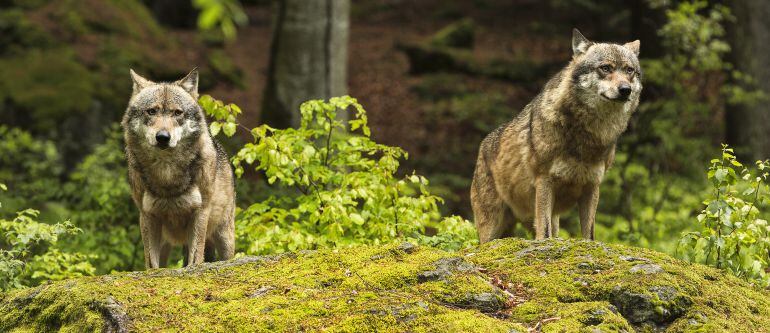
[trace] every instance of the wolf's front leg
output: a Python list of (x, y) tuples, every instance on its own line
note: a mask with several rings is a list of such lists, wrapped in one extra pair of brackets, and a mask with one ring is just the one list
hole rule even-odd
[(196, 214), (193, 215), (193, 225), (189, 227), (187, 243), (188, 247), (187, 260), (188, 265), (192, 265), (202, 263), (204, 262), (204, 254), (207, 232), (207, 228), (210, 212), (210, 208), (205, 206), (196, 210)]
[(145, 265), (146, 269), (159, 268), (161, 245), (162, 230), (161, 229), (161, 223), (145, 213), (140, 213), (140, 228), (144, 249)]
[(582, 235), (584, 239), (594, 239), (594, 230), (595, 216), (599, 199), (599, 184), (593, 184), (587, 186), (584, 190), (578, 202), (581, 227)]
[(551, 220), (553, 212), (553, 201), (554, 197), (553, 192), (553, 185), (550, 179), (546, 177), (539, 177), (535, 183), (535, 229), (536, 239), (541, 239), (553, 237)]

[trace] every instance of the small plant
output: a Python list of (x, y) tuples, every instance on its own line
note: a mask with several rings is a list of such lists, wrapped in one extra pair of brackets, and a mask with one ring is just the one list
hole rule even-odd
[(770, 286), (770, 277), (768, 273), (770, 265), (770, 227), (767, 220), (763, 219), (760, 210), (768, 200), (768, 171), (770, 167), (770, 161), (756, 161), (756, 170), (750, 170), (737, 161), (732, 149), (723, 144), (721, 159), (713, 159), (707, 175), (713, 189), (712, 196), (702, 203), (706, 206), (698, 216), (702, 231), (685, 233), (680, 241), (679, 248), (681, 255), (688, 260), (711, 265), (728, 271), (744, 279), (754, 282), (763, 287)]
[[(17, 213), (16, 217), (10, 220), (0, 218), (0, 292), (13, 289), (36, 285), (43, 281), (50, 280), (56, 280), (93, 274), (94, 269), (88, 261), (89, 257), (83, 254), (62, 252), (57, 246), (57, 242), (61, 236), (78, 233), (80, 230), (67, 221), (51, 225), (36, 221), (39, 211), (31, 209), (27, 209)], [(6, 189), (5, 185), (0, 184), (0, 190)]]
[[(238, 241), (247, 253), (270, 253), (308, 249), (351, 246), (358, 244), (377, 244), (402, 239), (454, 250), (466, 246), (476, 240), (472, 224), (458, 217), (441, 218), (438, 207), (442, 199), (429, 193), (427, 178), (414, 174), (396, 177), (399, 161), (408, 155), (402, 149), (379, 144), (371, 140), (365, 109), (354, 99), (348, 96), (333, 98), (328, 101), (314, 100), (303, 103), (300, 109), (302, 119), (299, 128), (277, 129), (264, 125), (252, 129), (253, 142), (246, 144), (232, 159), (238, 177), (244, 173), (244, 165), (253, 165), (256, 170), (263, 173), (268, 183), (294, 189), (293, 194), (268, 199), (251, 205), (242, 211), (236, 224)], [(200, 101), (206, 112), (217, 120), (210, 125), (212, 134), (223, 132), (229, 136), (234, 135), (237, 125), (234, 118), (241, 112), (237, 106), (224, 104), (204, 95)], [(350, 108), (353, 112), (349, 121), (337, 120), (337, 113)], [(431, 230), (434, 236), (426, 235)]]

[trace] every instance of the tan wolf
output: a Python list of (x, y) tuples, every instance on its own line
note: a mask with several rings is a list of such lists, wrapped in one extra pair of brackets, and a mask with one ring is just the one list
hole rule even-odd
[(638, 40), (624, 44), (594, 43), (585, 38), (578, 30), (574, 28), (572, 42), (573, 56), (571, 61), (547, 83), (543, 90), (511, 121), (496, 129), (482, 141), (471, 187), (471, 199), (475, 222), (481, 242), (511, 236), (517, 221), (533, 221), (536, 239), (558, 236), (559, 215), (577, 203), (583, 238), (593, 239), (595, 214), (599, 198), (599, 186), (604, 174), (613, 162), (617, 139), (626, 128), (630, 117), (637, 107), (642, 89), (641, 78), (642, 74), (638, 58), (640, 44)]
[(210, 134), (203, 112), (197, 102), (198, 94), (198, 71), (194, 70), (181, 80), (171, 83), (154, 83), (131, 71), (133, 92), (122, 122), (126, 147), (129, 178), (133, 199), (140, 212), (140, 224), (146, 268), (156, 268), (165, 266), (172, 245), (183, 245), (185, 249), (185, 261), (187, 265), (216, 260), (215, 252), (222, 261), (231, 258), (234, 252), (234, 225), (235, 203), (234, 178), (226, 153)]

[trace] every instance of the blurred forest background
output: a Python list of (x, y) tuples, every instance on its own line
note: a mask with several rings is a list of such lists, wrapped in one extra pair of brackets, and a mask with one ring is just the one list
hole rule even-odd
[[(66, 265), (27, 278), (22, 284), (69, 275), (143, 269), (137, 211), (130, 198), (119, 123), (131, 92), (129, 67), (152, 80), (176, 80), (198, 65), (201, 71), (200, 92), (241, 107), (240, 124), (250, 129), (264, 123), (280, 128), (298, 125), (300, 101), (350, 94), (366, 108), (373, 141), (403, 148), (410, 156), (398, 169), (399, 175), (420, 174), (430, 181), (426, 188), (446, 201), (439, 207), (443, 215), (458, 215), (471, 221), (469, 189), (479, 142), (490, 131), (517, 114), (539, 91), (546, 81), (571, 59), (571, 28), (576, 27), (591, 40), (625, 42), (640, 38), (644, 88), (641, 104), (618, 145), (615, 165), (604, 178), (597, 220), (597, 240), (647, 247), (676, 255), (683, 233), (706, 230), (703, 248), (720, 243), (706, 232), (732, 227), (747, 214), (723, 221), (725, 225), (710, 228), (699, 215), (711, 213), (704, 200), (715, 200), (717, 220), (735, 201), (722, 186), (732, 186), (752, 204), (740, 206), (761, 224), (764, 193), (760, 195), (761, 181), (741, 185), (743, 165), (733, 164), (735, 181), (725, 185), (719, 164), (732, 159), (722, 154), (720, 143), (729, 143), (738, 159), (749, 167), (770, 155), (770, 115), (765, 107), (770, 84), (770, 3), (762, 0), (732, 1), (675, 0), (456, 0), (313, 0), (0, 0), (0, 180), (8, 189), (0, 193), (0, 214), (7, 230), (18, 228), (14, 237), (0, 238), (0, 249), (21, 242), (17, 216), (50, 224), (66, 220), (83, 231), (64, 237), (67, 229), (26, 231), (56, 243), (57, 250), (77, 257), (52, 256), (37, 264), (89, 262), (92, 267)], [(251, 170), (238, 180), (238, 201), (241, 208), (287, 190), (266, 183), (262, 174)], [(760, 275), (767, 265), (770, 240), (765, 229), (750, 241), (768, 243), (748, 254)], [(292, 250), (303, 246), (255, 247), (239, 235), (238, 251), (257, 254)], [(580, 235), (576, 213), (562, 217), (563, 237)], [(223, 140), (231, 155), (252, 138), (247, 131)], [(43, 244), (26, 246), (24, 256), (42, 253)], [(29, 206), (41, 211), (18, 214)]]

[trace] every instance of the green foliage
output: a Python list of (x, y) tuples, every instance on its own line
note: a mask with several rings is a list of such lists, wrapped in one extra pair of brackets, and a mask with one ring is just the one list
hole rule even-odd
[(0, 50), (0, 55), (12, 54), (17, 53), (28, 47), (44, 45), (50, 44), (50, 38), (41, 28), (31, 23), (24, 15), (23, 11), (16, 9), (11, 10), (3, 10), (0, 14), (0, 43), (3, 47)]
[(64, 188), (64, 199), (69, 209), (68, 215), (73, 222), (85, 231), (65, 243), (66, 248), (96, 254), (93, 261), (98, 273), (103, 274), (116, 270), (121, 271), (138, 270), (144, 266), (141, 238), (138, 223), (138, 211), (133, 202), (127, 178), (127, 163), (124, 155), (121, 131), (117, 124), (113, 124), (106, 132), (106, 141), (98, 146), (76, 166)]
[[(377, 244), (406, 239), (445, 248), (456, 249), (471, 244), (475, 237), (472, 224), (458, 217), (441, 218), (437, 205), (444, 200), (429, 193), (427, 179), (414, 173), (399, 179), (396, 175), (400, 159), (408, 157), (406, 152), (399, 148), (378, 144), (370, 139), (370, 131), (364, 109), (354, 98), (338, 97), (328, 101), (314, 100), (303, 103), (300, 109), (302, 120), (299, 128), (277, 129), (264, 125), (251, 130), (254, 141), (245, 145), (233, 158), (237, 176), (244, 174), (244, 164), (253, 165), (257, 171), (263, 172), (269, 184), (295, 189), (293, 194), (254, 203), (242, 211), (236, 224), (239, 246), (248, 253), (270, 253), (308, 249), (335, 247), (347, 247), (359, 244)], [(237, 125), (233, 122), (241, 110), (234, 105), (227, 105), (203, 95), (200, 102), (207, 113), (220, 121), (211, 123), (211, 132), (215, 134), (221, 130), (228, 136), (233, 135)], [(337, 119), (337, 113), (348, 108), (354, 109), (352, 120), (344, 122)], [(427, 236), (428, 229), (436, 232), (434, 236)]]
[[(53, 224), (37, 222), (38, 210), (27, 209), (18, 212), (15, 218), (11, 219), (0, 218), (0, 291), (36, 285), (47, 280), (56, 280), (94, 274), (94, 269), (88, 262), (89, 256), (74, 252), (62, 252), (57, 245), (59, 238), (65, 235), (77, 233), (81, 230), (73, 226), (69, 221)], [(5, 190), (6, 186), (0, 183), (0, 189)]]
[[(6, 100), (11, 107), (8, 112), (17, 109), (23, 110), (34, 130), (42, 131), (53, 128), (67, 116), (81, 114), (88, 110), (95, 87), (90, 79), (91, 74), (83, 65), (74, 59), (72, 54), (67, 48), (48, 51), (32, 51), (20, 56), (0, 60), (0, 65), (4, 70), (0, 72), (0, 100)], [(7, 106), (0, 105), (0, 112), (7, 108)]]
[(703, 147), (712, 147), (714, 139), (723, 137), (723, 118), (716, 116), (724, 112), (725, 100), (739, 100), (738, 95), (751, 95), (725, 80), (725, 73), (731, 73), (732, 65), (724, 59), (730, 47), (725, 39), (724, 23), (730, 19), (729, 9), (721, 5), (709, 5), (706, 0), (680, 1), (665, 9), (667, 22), (658, 32), (665, 53), (661, 58), (643, 58), (644, 88), (642, 103), (618, 145), (616, 163), (609, 171), (602, 185), (602, 198), (597, 216), (597, 234), (600, 239), (650, 247), (670, 253), (675, 252), (679, 233), (691, 229), (691, 223), (698, 211), (697, 207), (707, 189), (698, 166), (705, 164), (714, 151)]
[(226, 39), (233, 39), (236, 34), (236, 25), (243, 25), (247, 23), (248, 18), (244, 12), (239, 0), (194, 0), (193, 3), (201, 12), (198, 18), (198, 25), (201, 30), (210, 30), (218, 27), (221, 31)]
[(15, 128), (0, 125), (0, 180), (9, 186), (15, 195), (11, 198), (4, 198), (9, 207), (15, 209), (20, 209), (21, 205), (29, 203), (40, 204), (58, 196), (59, 180), (63, 170), (59, 154), (53, 142), (36, 139), (28, 132)]
[(767, 220), (761, 218), (761, 209), (770, 197), (767, 181), (769, 176), (770, 161), (756, 161), (756, 169), (751, 170), (737, 161), (732, 149), (723, 144), (721, 158), (711, 160), (708, 176), (712, 190), (712, 195), (703, 202), (705, 207), (698, 216), (701, 227), (700, 231), (685, 233), (680, 242), (680, 250), (685, 259), (718, 267), (726, 270), (749, 281), (753, 281), (763, 287), (770, 286), (770, 277), (767, 273), (770, 268), (770, 227)]

